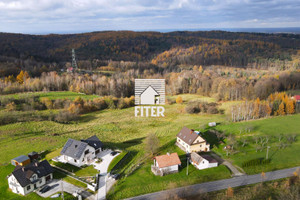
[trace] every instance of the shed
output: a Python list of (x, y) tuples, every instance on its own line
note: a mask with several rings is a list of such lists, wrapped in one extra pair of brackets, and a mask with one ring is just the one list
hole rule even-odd
[(31, 162), (29, 157), (24, 155), (21, 155), (11, 160), (11, 164), (15, 166), (21, 165), (19, 166), (24, 166), (30, 163)]

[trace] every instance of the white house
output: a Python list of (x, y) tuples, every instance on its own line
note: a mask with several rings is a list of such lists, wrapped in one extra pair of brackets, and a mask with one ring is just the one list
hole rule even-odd
[(80, 141), (72, 139), (68, 139), (67, 143), (66, 143), (61, 152), (62, 158), (62, 162), (65, 162), (79, 167), (86, 164), (89, 164), (95, 160), (97, 154), (102, 150), (103, 144), (95, 135), (85, 140)]
[(12, 191), (13, 192), (18, 194), (25, 195), (35, 190), (40, 188), (46, 184), (49, 181), (53, 179), (53, 170), (51, 166), (46, 159), (41, 162), (34, 162), (24, 166), (19, 165), (15, 167), (14, 171), (8, 176), (8, 183), (9, 187)]
[(190, 161), (194, 166), (200, 170), (203, 169), (209, 168), (216, 167), (218, 166), (218, 162), (210, 156), (208, 155), (201, 155), (201, 156), (198, 154), (194, 152), (192, 152), (191, 155)]
[(179, 158), (177, 153), (173, 153), (171, 154), (167, 153), (166, 155), (156, 156), (154, 159), (154, 165), (152, 165), (151, 169), (154, 174), (162, 176), (167, 174), (174, 173), (178, 172), (178, 168), (180, 164), (181, 166), (181, 162)]
[(141, 94), (140, 96), (141, 104), (142, 105), (150, 105), (159, 104), (159, 94), (152, 86), (148, 86)]
[(189, 153), (193, 152), (210, 151), (210, 145), (204, 138), (200, 136), (200, 132), (195, 131), (186, 127), (183, 127), (179, 133), (177, 134), (177, 138), (176, 145), (184, 151)]

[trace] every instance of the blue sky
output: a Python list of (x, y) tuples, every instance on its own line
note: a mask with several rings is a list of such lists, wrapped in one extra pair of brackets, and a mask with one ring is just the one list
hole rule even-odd
[(66, 33), (85, 32), (107, 30), (159, 30), (168, 29), (177, 30), (200, 29), (237, 28), (259, 28), (294, 27), (300, 27), (300, 0), (197, 0), (92, 0), (0, 0), (0, 32), (37, 33)]

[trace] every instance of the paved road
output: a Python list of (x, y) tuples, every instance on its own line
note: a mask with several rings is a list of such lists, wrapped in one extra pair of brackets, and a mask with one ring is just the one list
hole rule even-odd
[(225, 165), (233, 174), (233, 176), (241, 176), (246, 174), (241, 172), (232, 164), (232, 163), (226, 160), (224, 160), (219, 156), (216, 154), (212, 152), (211, 151), (211, 156), (212, 156), (217, 160), (219, 164)]
[(286, 169), (269, 172), (266, 172), (263, 180), (261, 174), (251, 175), (247, 175), (216, 181), (199, 184), (168, 190), (152, 193), (131, 198), (127, 199), (134, 200), (154, 200), (161, 199), (159, 200), (170, 198), (170, 196), (175, 194), (180, 197), (188, 196), (189, 194), (196, 195), (202, 193), (216, 191), (229, 188), (227, 187), (235, 187), (252, 184), (261, 182), (262, 181), (269, 181), (289, 177), (291, 177), (295, 171), (300, 169), (300, 165), (299, 167), (297, 167)]

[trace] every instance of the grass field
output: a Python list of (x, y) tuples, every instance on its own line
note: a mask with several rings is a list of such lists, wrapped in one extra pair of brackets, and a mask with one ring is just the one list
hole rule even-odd
[[(9, 163), (11, 158), (33, 151), (46, 151), (44, 156), (48, 159), (52, 158), (59, 154), (61, 148), (70, 137), (76, 139), (84, 139), (96, 134), (105, 145), (105, 146), (119, 148), (128, 151), (130, 155), (120, 171), (128, 174), (134, 165), (135, 166), (144, 155), (144, 139), (150, 133), (154, 133), (159, 137), (161, 147), (160, 153), (177, 151), (174, 147), (174, 143), (176, 135), (180, 130), (184, 126), (198, 130), (209, 122), (213, 121), (219, 123), (217, 129), (236, 135), (237, 140), (243, 137), (249, 138), (256, 135), (266, 135), (289, 134), (293, 133), (298, 135), (296, 141), (285, 148), (276, 151), (276, 138), (270, 139), (270, 152), (271, 164), (256, 168), (243, 169), (248, 173), (253, 173), (300, 165), (300, 157), (296, 155), (300, 150), (299, 137), (300, 139), (300, 114), (296, 115), (270, 118), (246, 122), (232, 123), (227, 120), (227, 116), (219, 114), (214, 115), (204, 114), (188, 114), (183, 111), (187, 101), (195, 99), (206, 99), (198, 95), (181, 95), (185, 102), (181, 104), (165, 105), (165, 118), (134, 118), (134, 108), (118, 110), (106, 110), (90, 113), (83, 115), (78, 123), (66, 124), (62, 124), (51, 121), (36, 122), (32, 121), (12, 124), (0, 126), (0, 164)], [(185, 177), (185, 166), (181, 169), (180, 173), (171, 175), (164, 177), (156, 177), (151, 174), (150, 167), (151, 163), (149, 159), (144, 164), (131, 175), (120, 180), (109, 195), (111, 199), (123, 198), (148, 192), (200, 182), (224, 178), (229, 176), (227, 169), (221, 166), (219, 167), (201, 171), (195, 170), (190, 166), (191, 173), (196, 175)], [(243, 162), (255, 158), (259, 158), (266, 155), (265, 149), (260, 152), (256, 153), (252, 143), (249, 143), (237, 153), (227, 156), (233, 163), (240, 166)], [(211, 149), (226, 159), (226, 153), (220, 144), (219, 148), (215, 147)], [(249, 133), (245, 133), (239, 134), (240, 129), (249, 125), (253, 126), (253, 130)], [(0, 186), (3, 190), (7, 191), (6, 179), (1, 177)], [(52, 98), (64, 98), (68, 96), (71, 98), (76, 98), (77, 93), (73, 96), (68, 92), (67, 96), (57, 97), (60, 95), (55, 93)], [(0, 170), (6, 177), (12, 169), (3, 172), (3, 166), (0, 166)], [(148, 185), (145, 189), (137, 188), (147, 183)], [(215, 101), (211, 98), (206, 98), (210, 101)], [(223, 107), (228, 108), (228, 104)], [(138, 187), (133, 187), (134, 183)]]
[(45, 97), (46, 97), (52, 100), (59, 99), (68, 99), (73, 100), (77, 97), (80, 97), (84, 99), (90, 99), (97, 98), (100, 96), (94, 95), (87, 95), (82, 93), (78, 93), (69, 91), (63, 91), (59, 92), (55, 91), (56, 92), (35, 92), (21, 93), (5, 95), (1, 95), (2, 98), (13, 98), (17, 99), (27, 97), (35, 96), (39, 96), (40, 98)]

